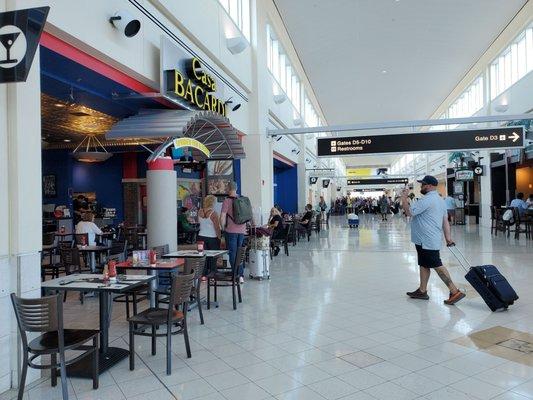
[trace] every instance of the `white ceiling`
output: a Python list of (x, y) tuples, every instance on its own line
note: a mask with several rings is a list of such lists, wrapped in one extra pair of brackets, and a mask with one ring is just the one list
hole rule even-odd
[[(428, 118), (449, 94), (524, 4), (527, 0), (299, 0), (274, 0), (329, 124), (342, 124)], [(394, 155), (350, 160), (345, 160), (347, 165), (363, 165), (364, 160), (379, 161), (383, 165), (389, 165)]]

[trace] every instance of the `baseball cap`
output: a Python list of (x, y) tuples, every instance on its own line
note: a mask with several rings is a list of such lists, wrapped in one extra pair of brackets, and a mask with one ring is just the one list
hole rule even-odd
[(418, 180), (419, 184), (420, 183), (428, 184), (434, 186), (438, 186), (438, 181), (434, 176), (426, 175), (422, 180)]

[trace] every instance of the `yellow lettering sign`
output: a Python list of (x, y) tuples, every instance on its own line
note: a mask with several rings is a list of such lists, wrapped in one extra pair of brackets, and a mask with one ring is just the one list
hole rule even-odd
[(173, 143), (175, 148), (182, 148), (187, 147), (194, 148), (200, 151), (208, 157), (210, 157), (210, 152), (208, 148), (202, 143), (195, 139), (189, 138), (177, 138), (176, 140), (175, 138)]

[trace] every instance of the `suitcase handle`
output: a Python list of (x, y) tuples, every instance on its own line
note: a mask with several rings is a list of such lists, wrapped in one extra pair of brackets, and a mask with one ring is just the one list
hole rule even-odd
[(465, 256), (458, 248), (454, 242), (451, 243), (447, 245), (447, 246), (451, 252), (465, 271), (468, 272), (468, 270), (471, 266), (471, 264)]

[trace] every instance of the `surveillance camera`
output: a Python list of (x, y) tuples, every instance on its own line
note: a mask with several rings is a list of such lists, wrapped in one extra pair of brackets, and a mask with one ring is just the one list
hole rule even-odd
[(136, 35), (140, 30), (141, 26), (141, 22), (133, 16), (127, 11), (122, 10), (117, 12), (108, 20), (115, 28), (124, 33), (125, 37), (132, 37)]

